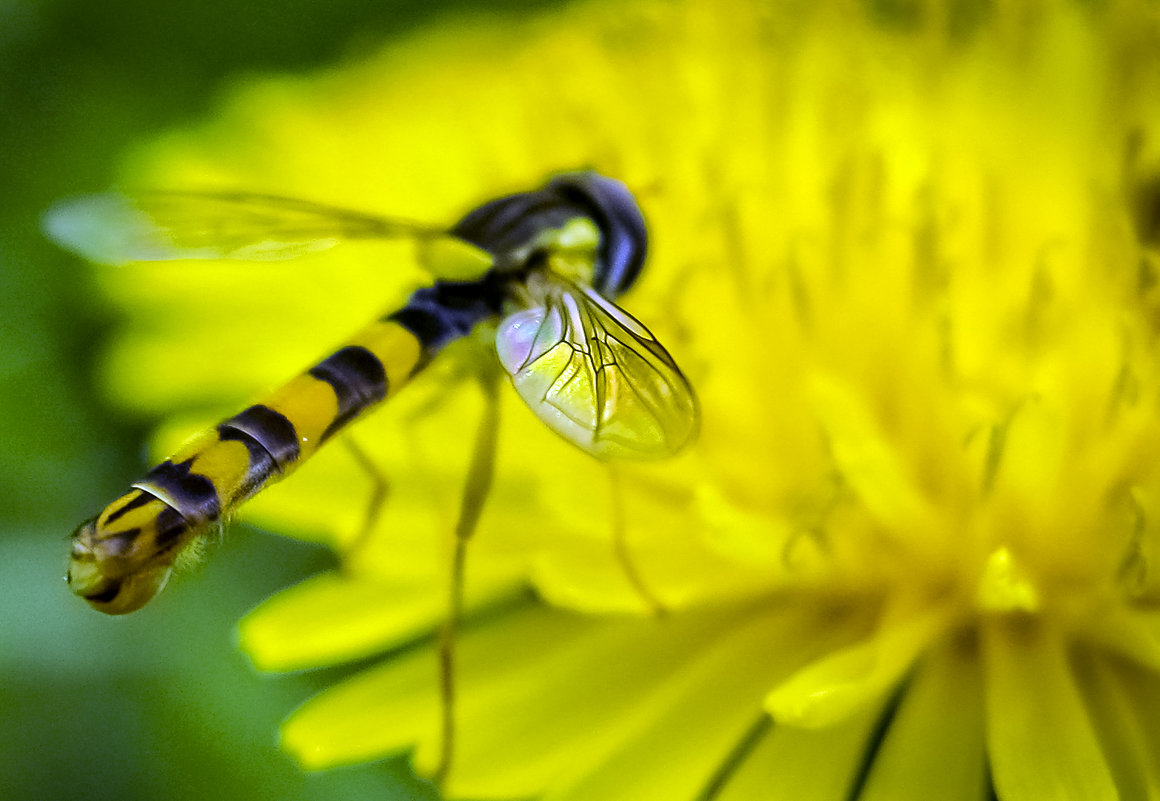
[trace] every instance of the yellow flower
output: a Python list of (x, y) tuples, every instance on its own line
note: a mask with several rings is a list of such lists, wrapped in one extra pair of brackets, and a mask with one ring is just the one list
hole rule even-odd
[[(455, 758), (443, 789), (451, 796), (569, 799), (977, 799), (992, 790), (1002, 800), (1147, 798), (1160, 794), (1160, 596), (1154, 564), (1160, 542), (1160, 371), (1154, 255), (1138, 239), (1156, 232), (1138, 207), (1157, 159), (1160, 15), (1145, 3), (780, 4), (707, 2), (589, 4), (529, 21), (478, 19), (423, 33), (371, 60), (307, 79), (258, 79), (242, 85), (214, 124), (155, 143), (129, 171), (138, 184), (241, 187), (448, 224), (484, 199), (538, 185), (554, 171), (590, 166), (633, 187), (651, 224), (647, 272), (622, 302), (667, 344), (698, 390), (704, 412), (698, 445), (669, 463), (608, 469), (552, 435), (507, 391), (502, 400), (498, 478), (468, 556), (467, 621), (458, 639)], [(474, 340), (453, 345), (418, 381), (352, 434), (389, 478), (389, 500), (373, 536), (354, 546), (372, 482), (342, 446), (250, 504), (250, 518), (277, 530), (327, 542), (345, 554), (344, 568), (278, 594), (241, 623), (242, 645), (261, 669), (290, 670), (383, 654), (387, 658), (308, 702), (283, 725), (283, 744), (305, 767), (320, 768), (412, 749), (418, 771), (432, 772), (440, 755), (439, 675), (434, 636), (445, 613), (452, 532), (482, 398), (470, 365), (488, 354)], [(107, 287), (134, 315), (110, 359), (110, 381), (123, 402), (156, 412), (214, 407), (214, 414), (289, 377), (376, 313), (400, 304), (421, 279), (403, 245), (361, 244), (270, 269), (211, 264), (197, 273), (144, 266), (110, 276)], [(194, 429), (182, 418), (159, 437), (168, 445)]]

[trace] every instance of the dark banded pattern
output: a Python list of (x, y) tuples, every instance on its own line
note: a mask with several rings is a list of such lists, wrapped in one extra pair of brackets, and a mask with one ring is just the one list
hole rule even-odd
[(91, 603), (98, 605), (107, 604), (113, 602), (122, 590), (122, 586), (120, 582), (110, 582), (102, 588), (102, 589), (85, 596), (85, 599)]
[[(129, 557), (135, 544), (141, 538), (143, 531), (139, 526), (112, 531), (102, 539), (102, 545), (109, 559), (125, 559)], [(137, 494), (139, 499), (147, 503), (157, 499), (143, 491), (138, 491)], [(110, 522), (106, 519), (105, 523)]]
[(140, 492), (135, 498), (105, 516), (104, 521), (105, 525), (110, 525), (116, 522), (124, 515), (139, 508), (149, 502), (151, 496), (144, 492)]
[(264, 405), (258, 404), (250, 407), (237, 415), (222, 422), (218, 427), (219, 434), (223, 440), (242, 437), (236, 435), (243, 435), (259, 445), (272, 459), (280, 471), (286, 471), (290, 465), (298, 460), (300, 455), (298, 436), (293, 424), (283, 415)]
[(493, 258), (492, 269), (475, 282), (438, 281), (413, 293), (405, 307), (381, 316), (322, 361), (250, 407), (198, 435), (90, 521), (75, 530), (68, 577), (72, 590), (102, 611), (117, 615), (140, 608), (163, 587), (179, 553), (231, 510), (270, 483), (293, 472), (321, 446), (354, 419), (395, 392), (449, 343), (468, 334), (482, 321), (499, 317), (508, 302), (523, 299), (519, 285), (544, 262), (546, 237), (579, 217), (593, 222), (601, 236), (591, 276), (595, 289), (612, 298), (634, 281), (645, 252), (644, 224), (638, 209), (624, 184), (586, 171), (558, 176), (536, 191), (509, 195), (477, 207), (449, 230), (451, 234), (486, 251)]
[(385, 399), (387, 392), (387, 382), (386, 371), (381, 361), (365, 347), (347, 346), (336, 352), (310, 370), (309, 375), (330, 385), (334, 390), (338, 403), (338, 412), (322, 434), (322, 441), (326, 440), (369, 406)]
[(166, 505), (166, 508), (161, 510), (156, 519), (156, 543), (159, 550), (166, 554), (172, 552), (182, 544), (182, 537), (190, 528), (190, 523), (174, 508)]
[(398, 323), (414, 334), (421, 343), (428, 356), (432, 357), (450, 342), (468, 335), (481, 321), (499, 316), (503, 304), (504, 284), (494, 273), (476, 282), (437, 281), (430, 287), (422, 288), (413, 293), (405, 307), (390, 314), (384, 319)]
[(204, 431), (134, 485), (135, 489), (110, 505), (99, 517), (76, 530), (68, 577), (74, 591), (102, 611), (117, 615), (138, 609), (162, 588), (178, 554), (225, 514), (275, 480), (293, 471), (330, 437), (365, 410), (384, 400), (430, 359), (430, 350), (408, 329), (385, 316), (354, 336), (350, 342), (260, 402)]
[(177, 463), (167, 460), (156, 467), (134, 486), (144, 490), (158, 498), (174, 509), (190, 524), (195, 525), (216, 521), (222, 514), (222, 503), (214, 483), (209, 477), (191, 472), (195, 460), (191, 458)]
[[(157, 504), (159, 510), (150, 517), (150, 529), (148, 539), (155, 544), (158, 550), (167, 551), (173, 548), (179, 541), (182, 533), (189, 528), (188, 522), (174, 509), (146, 491), (138, 489), (132, 499), (123, 507), (131, 511), (151, 504)], [(111, 530), (102, 542), (110, 557), (130, 562), (134, 559), (134, 551), (146, 535), (146, 531), (141, 526)], [(116, 518), (109, 516), (101, 522), (107, 528)]]
[(136, 488), (108, 506), (98, 518), (84, 523), (74, 532), (68, 579), (73, 590), (96, 608), (112, 614), (121, 614), (133, 611), (143, 605), (164, 585), (174, 561), (193, 531), (188, 521), (173, 508), (145, 489)]
[(423, 345), (425, 350), (431, 349), (447, 336), (448, 332), (441, 317), (431, 309), (409, 305), (387, 316), (383, 320), (397, 323), (412, 333)]
[(245, 479), (238, 485), (235, 498), (231, 499), (231, 505), (238, 503), (259, 491), (273, 476), (283, 472), (264, 445), (248, 433), (220, 423), (217, 432), (222, 442), (239, 442), (247, 449), (249, 464)]

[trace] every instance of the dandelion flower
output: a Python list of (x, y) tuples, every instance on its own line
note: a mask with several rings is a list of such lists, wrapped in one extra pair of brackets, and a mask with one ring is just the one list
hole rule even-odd
[[(313, 77), (252, 80), (239, 87), (218, 120), (146, 147), (128, 170), (134, 182), (169, 187), (239, 187), (448, 224), (487, 198), (539, 185), (552, 172), (589, 166), (632, 186), (651, 225), (647, 271), (622, 302), (666, 343), (695, 384), (703, 408), (699, 442), (670, 462), (607, 467), (553, 436), (509, 393), (503, 393), (496, 480), (470, 551), (457, 651), (454, 758), (442, 787), (449, 797), (578, 799), (976, 799), (991, 793), (1004, 800), (1145, 798), (1160, 794), (1160, 628), (1156, 561), (1160, 538), (1160, 409), (1153, 168), (1160, 163), (1160, 15), (1147, 3), (772, 3), (586, 3), (533, 20), (478, 19), (421, 33), (372, 59)], [(487, 347), (464, 340), (352, 434), (389, 481), (387, 505), (371, 536), (354, 546), (371, 484), (350, 450), (338, 447), (250, 504), (246, 516), (272, 529), (325, 542), (344, 554), (343, 567), (276, 595), (241, 622), (241, 644), (262, 670), (290, 670), (384, 656), (306, 703), (283, 724), (282, 745), (309, 769), (411, 752), (418, 772), (434, 771), (442, 753), (436, 633), (445, 615), (451, 538), (482, 396), (471, 375)], [(290, 375), (423, 281), (403, 246), (365, 243), (269, 269), (210, 264), (195, 274), (143, 266), (108, 277), (108, 290), (133, 315), (109, 358), (110, 383), (123, 401), (169, 417), (162, 444)]]

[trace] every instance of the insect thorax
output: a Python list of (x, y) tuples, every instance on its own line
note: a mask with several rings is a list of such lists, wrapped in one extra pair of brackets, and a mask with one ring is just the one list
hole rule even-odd
[(522, 277), (550, 259), (549, 270), (575, 283), (590, 286), (608, 298), (615, 298), (632, 284), (640, 270), (646, 253), (647, 239), (643, 218), (633, 196), (623, 183), (588, 171), (558, 175), (538, 190), (505, 196), (486, 203), (470, 212), (452, 228), (451, 233), (490, 252), (495, 260), (495, 271), (502, 275)]

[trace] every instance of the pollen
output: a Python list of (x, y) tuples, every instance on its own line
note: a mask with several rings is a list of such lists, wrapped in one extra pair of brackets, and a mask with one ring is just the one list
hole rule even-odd
[(987, 558), (979, 586), (977, 600), (979, 609), (984, 612), (1005, 613), (1020, 612), (1033, 613), (1039, 611), (1040, 603), (1039, 596), (1032, 582), (1020, 569), (1009, 549), (1001, 546)]

